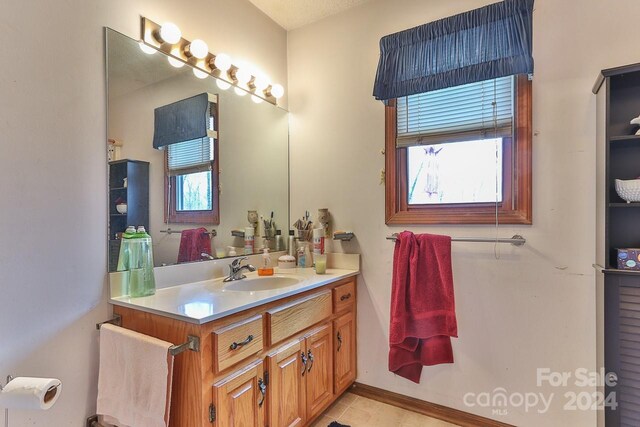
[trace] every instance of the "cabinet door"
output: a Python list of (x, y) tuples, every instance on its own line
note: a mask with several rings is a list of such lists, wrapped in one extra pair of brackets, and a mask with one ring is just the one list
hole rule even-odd
[(264, 420), (266, 388), (263, 378), (263, 361), (258, 361), (236, 371), (213, 386), (216, 399), (216, 427), (261, 427), (265, 425)]
[(355, 321), (353, 312), (349, 312), (335, 320), (333, 332), (334, 338), (334, 364), (335, 386), (334, 390), (335, 394), (340, 394), (355, 380), (356, 374), (356, 360)]
[(304, 381), (306, 373), (306, 358), (304, 342), (299, 339), (279, 349), (268, 357), (269, 385), (268, 395), (270, 427), (285, 427), (300, 426), (304, 424), (305, 400), (305, 392)]
[(333, 397), (333, 354), (332, 345), (333, 341), (331, 324), (327, 324), (311, 332), (306, 338), (307, 362), (306, 379), (307, 419), (311, 419), (324, 410), (331, 401)]

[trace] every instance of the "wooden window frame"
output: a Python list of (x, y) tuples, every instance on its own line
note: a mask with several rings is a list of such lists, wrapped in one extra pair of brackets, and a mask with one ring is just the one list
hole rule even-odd
[(178, 224), (205, 224), (220, 225), (220, 174), (218, 156), (218, 141), (217, 137), (213, 144), (213, 159), (211, 162), (211, 199), (212, 209), (204, 211), (180, 211), (176, 209), (176, 176), (169, 176), (168, 154), (164, 155), (165, 160), (164, 189), (164, 202), (165, 206), (164, 213), (164, 221), (169, 224), (173, 223)]
[[(496, 224), (496, 203), (447, 204), (431, 205), (409, 205), (407, 194), (407, 148), (396, 148), (397, 116), (396, 99), (391, 99), (385, 109), (385, 221), (387, 225), (402, 224)], [(516, 81), (516, 91), (514, 111), (515, 119), (515, 130), (513, 138), (503, 138), (503, 200), (498, 205), (498, 223), (503, 224), (532, 224), (532, 95), (532, 84), (526, 75), (518, 75)]]

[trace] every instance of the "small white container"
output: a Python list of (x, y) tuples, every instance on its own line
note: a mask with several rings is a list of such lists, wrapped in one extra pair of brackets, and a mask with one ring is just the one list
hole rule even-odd
[(283, 255), (278, 258), (278, 268), (281, 269), (291, 269), (296, 268), (296, 259), (294, 256), (288, 255)]

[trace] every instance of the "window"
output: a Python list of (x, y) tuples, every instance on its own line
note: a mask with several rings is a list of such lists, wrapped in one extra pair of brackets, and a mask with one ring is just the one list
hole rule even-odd
[(172, 144), (166, 146), (165, 189), (165, 200), (167, 207), (165, 221), (176, 223), (219, 224), (219, 206), (217, 146), (217, 134), (214, 121), (216, 116), (214, 108), (218, 105), (210, 103), (211, 112), (209, 122), (209, 129), (213, 131), (208, 137)]
[(505, 224), (531, 224), (531, 83), (525, 75), (493, 79), (389, 100), (385, 115), (386, 139), (386, 224), (482, 224), (495, 223), (497, 214), (499, 222)]

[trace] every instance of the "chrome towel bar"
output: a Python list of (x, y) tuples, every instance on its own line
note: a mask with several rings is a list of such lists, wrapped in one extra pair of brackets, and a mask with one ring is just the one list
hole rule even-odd
[[(451, 240), (455, 242), (472, 242), (495, 243), (509, 243), (515, 246), (522, 246), (526, 243), (526, 239), (520, 235), (516, 234), (510, 238), (482, 238), (460, 237), (452, 237)], [(386, 239), (396, 241), (397, 239), (398, 233), (395, 233), (390, 236), (387, 236)]]
[[(179, 345), (174, 345), (169, 347), (168, 351), (173, 357), (187, 350), (198, 352), (200, 351), (200, 337), (192, 335), (187, 335), (187, 342)], [(100, 329), (101, 325), (108, 323), (113, 324), (117, 326), (121, 326), (122, 319), (120, 315), (114, 314), (112, 319), (104, 322), (96, 323), (96, 329)]]
[[(174, 234), (181, 234), (183, 230), (174, 230), (170, 228), (165, 229), (167, 230), (158, 230), (162, 233), (165, 233), (169, 235)], [(211, 237), (216, 237), (218, 232), (214, 229), (210, 230), (212, 231), (203, 232), (203, 234), (207, 234)]]

